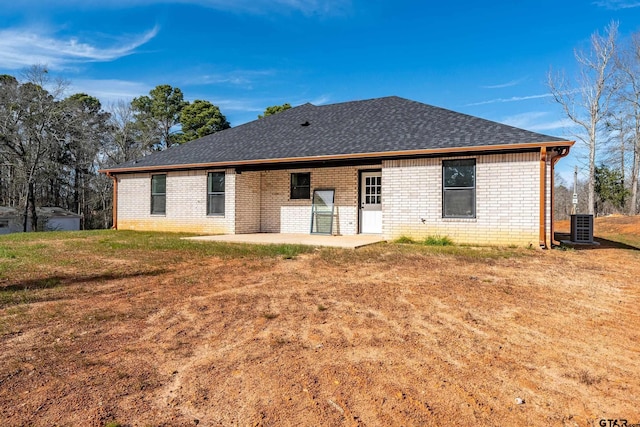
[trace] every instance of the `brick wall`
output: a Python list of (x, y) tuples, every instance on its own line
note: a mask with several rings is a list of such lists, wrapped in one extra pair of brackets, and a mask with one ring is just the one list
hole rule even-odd
[(246, 233), (257, 233), (261, 231), (261, 172), (243, 172), (235, 176), (237, 189), (235, 207), (236, 205), (235, 232), (239, 234)]
[[(449, 237), (457, 243), (539, 245), (539, 201), (540, 185), (539, 152), (530, 153), (501, 154), (477, 156), (384, 161), (382, 174), (383, 234), (388, 240), (405, 235), (418, 238), (437, 235)], [(442, 159), (476, 158), (476, 219), (442, 219)]]
[(311, 184), (310, 196), (312, 197), (314, 189), (335, 189), (333, 234), (348, 235), (358, 234), (358, 174), (360, 169), (380, 168), (380, 164), (371, 166), (306, 169), (298, 169), (261, 172), (261, 232), (298, 233), (309, 233), (311, 224), (311, 209), (312, 203), (311, 199), (304, 200), (290, 199), (290, 173), (310, 172)]
[[(172, 231), (184, 231), (208, 234), (221, 234), (263, 232), (286, 233), (310, 233), (311, 200), (290, 200), (290, 174), (296, 172), (311, 172), (311, 190), (332, 188), (336, 190), (333, 234), (351, 235), (358, 233), (358, 170), (381, 168), (380, 164), (370, 166), (246, 172), (236, 175), (233, 169), (226, 170), (225, 191), (225, 216), (206, 216), (207, 171), (168, 172), (167, 177), (166, 215), (150, 215), (150, 190), (151, 174), (127, 174), (118, 177), (118, 229)], [(539, 224), (540, 158), (538, 152), (455, 157), (446, 158), (476, 158), (476, 219), (442, 219), (442, 158), (396, 160), (384, 161), (382, 167), (383, 236), (390, 240), (404, 235), (419, 238), (438, 235), (447, 236), (459, 243), (539, 245)], [(550, 233), (550, 205), (545, 210), (545, 232)], [(547, 192), (550, 192), (550, 167), (547, 167)]]
[(118, 175), (118, 229), (157, 231), (188, 232), (214, 234), (235, 233), (235, 175), (233, 169), (228, 169), (225, 176), (225, 215), (207, 216), (207, 171), (191, 171), (171, 172), (167, 173), (166, 188), (166, 213), (162, 215), (151, 215), (150, 210), (151, 173)]
[(167, 177), (166, 215), (150, 215), (150, 193), (151, 173), (120, 175), (118, 186), (118, 229), (169, 231), (181, 231), (211, 234), (223, 234), (265, 232), (284, 233), (310, 233), (312, 199), (300, 200), (290, 199), (290, 174), (294, 172), (311, 172), (311, 196), (314, 189), (336, 189), (333, 234), (353, 235), (358, 233), (358, 169), (380, 168), (380, 164), (358, 168), (349, 167), (247, 172), (236, 175), (233, 169), (227, 170), (225, 182), (225, 216), (206, 216), (206, 199), (207, 171), (168, 172)]

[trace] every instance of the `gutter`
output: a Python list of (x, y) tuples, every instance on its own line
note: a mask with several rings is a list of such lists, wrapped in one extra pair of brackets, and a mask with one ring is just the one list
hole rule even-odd
[(554, 208), (553, 204), (554, 200), (555, 178), (555, 164), (562, 158), (566, 157), (570, 153), (570, 148), (566, 147), (563, 151), (556, 156), (551, 159), (551, 200), (550, 198), (551, 206), (551, 226), (550, 230), (551, 244), (553, 245), (557, 245), (560, 243), (554, 239), (555, 235), (554, 218)]
[(197, 168), (203, 169), (212, 168), (222, 168), (244, 166), (290, 163), (297, 163), (338, 160), (394, 158), (404, 156), (422, 156), (456, 154), (472, 152), (489, 152), (544, 148), (549, 147), (571, 147), (576, 141), (554, 141), (545, 142), (518, 144), (511, 144), (483, 146), (444, 148), (381, 152), (342, 154), (266, 159), (243, 160), (189, 164), (130, 167), (98, 170), (102, 173), (110, 174), (136, 172), (143, 172), (160, 170), (165, 171), (179, 169), (183, 170)]
[(539, 215), (540, 215), (539, 232), (539, 243), (541, 247), (547, 249), (548, 247), (547, 243), (545, 222), (546, 216), (546, 171), (547, 149), (546, 147), (540, 147), (540, 201), (539, 205), (540, 210)]

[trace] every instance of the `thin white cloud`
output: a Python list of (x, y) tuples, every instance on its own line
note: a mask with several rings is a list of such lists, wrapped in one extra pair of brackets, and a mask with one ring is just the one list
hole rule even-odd
[[(235, 71), (223, 72), (218, 72), (202, 74), (197, 75), (197, 77), (189, 77), (183, 80), (183, 85), (223, 85), (246, 86), (250, 87), (255, 81), (260, 79), (260, 78), (272, 76), (277, 73), (273, 70), (233, 70)], [(186, 73), (187, 74), (194, 75), (199, 74), (196, 72)]]
[(265, 110), (265, 106), (257, 106), (255, 100), (229, 99), (223, 99), (219, 100), (212, 100), (211, 102), (215, 105), (219, 106), (222, 110), (226, 110), (244, 112), (261, 112)]
[(502, 103), (522, 101), (534, 99), (538, 99), (552, 97), (553, 95), (549, 93), (545, 94), (524, 96), (516, 96), (509, 98), (499, 98), (473, 103), (466, 104), (465, 106), (477, 106), (498, 103)]
[(524, 78), (517, 79), (504, 83), (489, 85), (480, 86), (481, 88), (486, 89), (497, 89), (511, 87), (515, 86), (525, 81), (526, 81), (527, 77), (522, 77)]
[(319, 15), (323, 16), (336, 15), (343, 15), (351, 9), (352, 0), (103, 0), (98, 2), (83, 0), (50, 0), (43, 4), (41, 0), (24, 0), (19, 3), (20, 7), (57, 8), (73, 8), (77, 7), (98, 9), (146, 6), (156, 4), (189, 4), (236, 13), (244, 13), (259, 14), (276, 13), (280, 14), (296, 11), (308, 16)]
[(249, 113), (257, 112), (262, 113), (268, 106), (272, 105), (283, 104), (287, 102), (294, 107), (304, 104), (308, 102), (314, 105), (321, 105), (326, 104), (330, 100), (328, 96), (322, 95), (317, 98), (312, 100), (303, 100), (275, 101), (272, 99), (260, 99), (256, 98), (244, 99), (219, 99), (210, 101), (215, 105), (219, 106), (221, 110), (228, 111), (233, 111)]
[(137, 48), (145, 44), (155, 37), (159, 30), (157, 26), (145, 33), (136, 37), (122, 37), (118, 43), (108, 47), (100, 47), (85, 41), (81, 41), (74, 37), (66, 38), (57, 37), (39, 32), (32, 29), (9, 29), (0, 31), (0, 65), (6, 69), (19, 69), (35, 64), (44, 64), (53, 69), (65, 69), (74, 64), (86, 62), (108, 62), (134, 53)]
[(257, 13), (284, 12), (288, 10), (298, 11), (306, 15), (327, 15), (342, 14), (350, 8), (351, 4), (351, 0), (236, 0), (232, 1), (226, 0), (179, 0), (180, 3), (192, 3), (217, 9), (242, 12)]
[(600, 1), (594, 1), (593, 4), (597, 5), (597, 6), (613, 10), (628, 9), (633, 8), (640, 7), (640, 1), (626, 0), (602, 0)]
[(311, 100), (300, 101), (292, 105), (300, 105), (308, 102), (312, 104), (317, 106), (326, 104), (331, 101), (331, 97), (328, 95), (321, 95)]
[(529, 129), (532, 125), (535, 122), (546, 117), (549, 114), (545, 112), (529, 112), (508, 116), (502, 119), (501, 122), (512, 126), (522, 128)]
[[(234, 75), (226, 75), (221, 74), (217, 75), (203, 75), (197, 82), (197, 83), (202, 84), (220, 84), (243, 85), (248, 85), (252, 83), (252, 80), (245, 75), (238, 74)], [(190, 81), (191, 84), (195, 83), (195, 81)]]
[(152, 87), (143, 83), (131, 81), (111, 79), (81, 79), (72, 81), (67, 91), (71, 93), (86, 93), (99, 99), (104, 106), (114, 103), (120, 100), (129, 101), (136, 97), (147, 95), (149, 91)]
[(512, 126), (538, 132), (563, 131), (562, 134), (576, 125), (573, 122), (567, 118), (560, 118), (556, 115), (548, 112), (535, 111), (533, 112), (522, 113), (502, 118), (501, 122)]

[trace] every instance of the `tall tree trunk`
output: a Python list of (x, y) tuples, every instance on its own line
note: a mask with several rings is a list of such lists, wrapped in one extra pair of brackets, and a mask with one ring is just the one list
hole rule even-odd
[(637, 206), (638, 186), (638, 176), (640, 172), (640, 123), (637, 123), (636, 126), (635, 141), (634, 148), (633, 161), (631, 179), (631, 184), (630, 207), (629, 211), (630, 215), (636, 215), (638, 212)]
[(103, 219), (104, 229), (108, 229), (109, 227), (109, 221), (108, 221), (106, 197), (104, 196), (104, 192), (102, 192), (101, 199), (102, 203), (102, 207)]
[(74, 171), (74, 182), (73, 205), (73, 209), (74, 213), (80, 214), (80, 197), (79, 190), (80, 182), (79, 184), (80, 179), (79, 177), (80, 173), (78, 168), (76, 167)]
[(36, 208), (36, 201), (35, 197), (34, 184), (33, 182), (29, 182), (28, 193), (29, 202), (31, 213), (31, 223), (32, 231), (38, 231), (38, 220)]
[(589, 169), (588, 192), (588, 213), (592, 215), (596, 215), (597, 213), (595, 207), (595, 186), (596, 176), (595, 171), (596, 167), (595, 163), (596, 153), (596, 123), (592, 119), (590, 132), (591, 132), (590, 138), (589, 149)]
[(29, 197), (26, 198), (24, 214), (23, 219), (23, 232), (27, 233), (26, 232), (28, 231), (29, 211)]

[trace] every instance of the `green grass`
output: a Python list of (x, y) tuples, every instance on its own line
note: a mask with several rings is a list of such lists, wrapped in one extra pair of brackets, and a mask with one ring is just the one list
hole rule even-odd
[(185, 233), (173, 233), (105, 230), (93, 231), (30, 233), (18, 233), (0, 236), (0, 258), (10, 258), (14, 259), (29, 252), (30, 256), (47, 255), (51, 250), (53, 245), (62, 245), (64, 249), (75, 251), (86, 249), (91, 251), (98, 249), (111, 253), (120, 251), (175, 250), (181, 250), (192, 251), (204, 254), (217, 255), (232, 257), (244, 256), (259, 257), (282, 256), (295, 256), (301, 253), (310, 252), (314, 248), (303, 245), (261, 245), (231, 244), (219, 242), (205, 242), (181, 239), (194, 235)]
[[(7, 307), (30, 303), (65, 299), (77, 292), (96, 292), (91, 284), (129, 277), (153, 276), (168, 271), (181, 262), (212, 257), (227, 259), (267, 260), (292, 259), (303, 253), (315, 253), (317, 262), (329, 262), (342, 265), (363, 265), (374, 262), (400, 261), (409, 257), (448, 256), (467, 261), (523, 256), (524, 252), (521, 248), (473, 247), (452, 244), (448, 238), (435, 236), (418, 243), (409, 238), (402, 238), (393, 243), (383, 243), (355, 250), (332, 248), (319, 249), (310, 246), (285, 244), (259, 245), (217, 242), (207, 242), (183, 239), (191, 234), (174, 233), (99, 230), (74, 232), (21, 233), (0, 236), (0, 307)], [(73, 286), (73, 294), (66, 290)]]
[[(456, 245), (446, 236), (430, 236), (419, 243), (408, 237), (403, 237), (390, 244), (379, 244), (356, 250), (325, 248), (318, 250), (312, 246), (283, 244), (264, 245), (198, 241), (181, 239), (192, 234), (178, 233), (99, 230), (95, 231), (33, 233), (19, 233), (0, 236), (0, 280), (12, 278), (17, 274), (36, 276), (37, 272), (48, 272), (47, 277), (55, 277), (50, 273), (60, 269), (73, 268), (83, 271), (104, 272), (110, 260), (116, 259), (135, 264), (137, 268), (137, 274), (144, 274), (181, 262), (201, 257), (207, 257), (261, 259), (291, 259), (301, 254), (319, 252), (321, 259), (340, 262), (352, 260), (363, 261), (374, 259), (382, 254), (405, 256), (413, 254), (439, 254), (473, 259), (502, 258), (521, 255), (521, 248), (475, 247)], [(116, 267), (117, 271), (121, 273), (120, 267)]]
[(182, 239), (192, 234), (177, 233), (95, 230), (97, 231), (18, 233), (0, 236), (0, 307), (44, 301), (51, 301), (63, 298), (66, 287), (95, 281), (102, 282), (118, 278), (142, 276), (159, 274), (176, 264), (194, 259), (207, 257), (261, 259), (292, 259), (301, 254), (315, 251), (314, 247), (302, 245), (254, 245), (196, 241)]
[(427, 237), (421, 241), (417, 241), (411, 237), (403, 235), (392, 242), (398, 244), (422, 244), (428, 246), (451, 246), (455, 244), (449, 237), (445, 236), (440, 236), (436, 235)]
[(404, 235), (395, 240), (394, 243), (401, 244), (415, 244), (416, 242), (414, 239), (408, 236), (404, 236)]
[(96, 282), (102, 282), (119, 278), (161, 274), (179, 263), (201, 258), (216, 257), (227, 259), (292, 259), (304, 253), (317, 253), (320, 261), (342, 264), (355, 263), (359, 265), (408, 257), (449, 256), (470, 261), (524, 256), (523, 248), (484, 247), (480, 248), (454, 244), (448, 237), (432, 236), (422, 241), (415, 241), (408, 237), (401, 238), (392, 243), (382, 243), (355, 250), (332, 248), (317, 249), (311, 246), (283, 244), (261, 245), (188, 240), (183, 238), (192, 234), (176, 233), (99, 230), (95, 231), (31, 233), (19, 233), (0, 236), (0, 306), (9, 306), (24, 303), (59, 299), (67, 286)]
[(18, 233), (0, 236), (0, 278), (5, 277), (12, 272), (27, 269), (32, 265), (47, 266), (56, 266), (61, 264), (74, 265), (74, 258), (86, 263), (86, 257), (80, 256), (89, 254), (101, 257), (120, 257), (142, 261), (146, 260), (152, 262), (154, 257), (162, 256), (162, 252), (172, 253), (166, 262), (179, 262), (194, 256), (216, 256), (226, 258), (269, 258), (278, 257), (290, 259), (304, 253), (313, 252), (313, 247), (302, 245), (259, 245), (233, 244), (218, 242), (205, 242), (181, 239), (193, 235), (182, 233), (144, 232), (128, 231), (99, 230), (97, 231), (29, 233)]
[(423, 243), (426, 245), (431, 246), (451, 246), (454, 244), (453, 242), (449, 237), (445, 236), (441, 236), (435, 235), (437, 236), (429, 236), (425, 238)]

